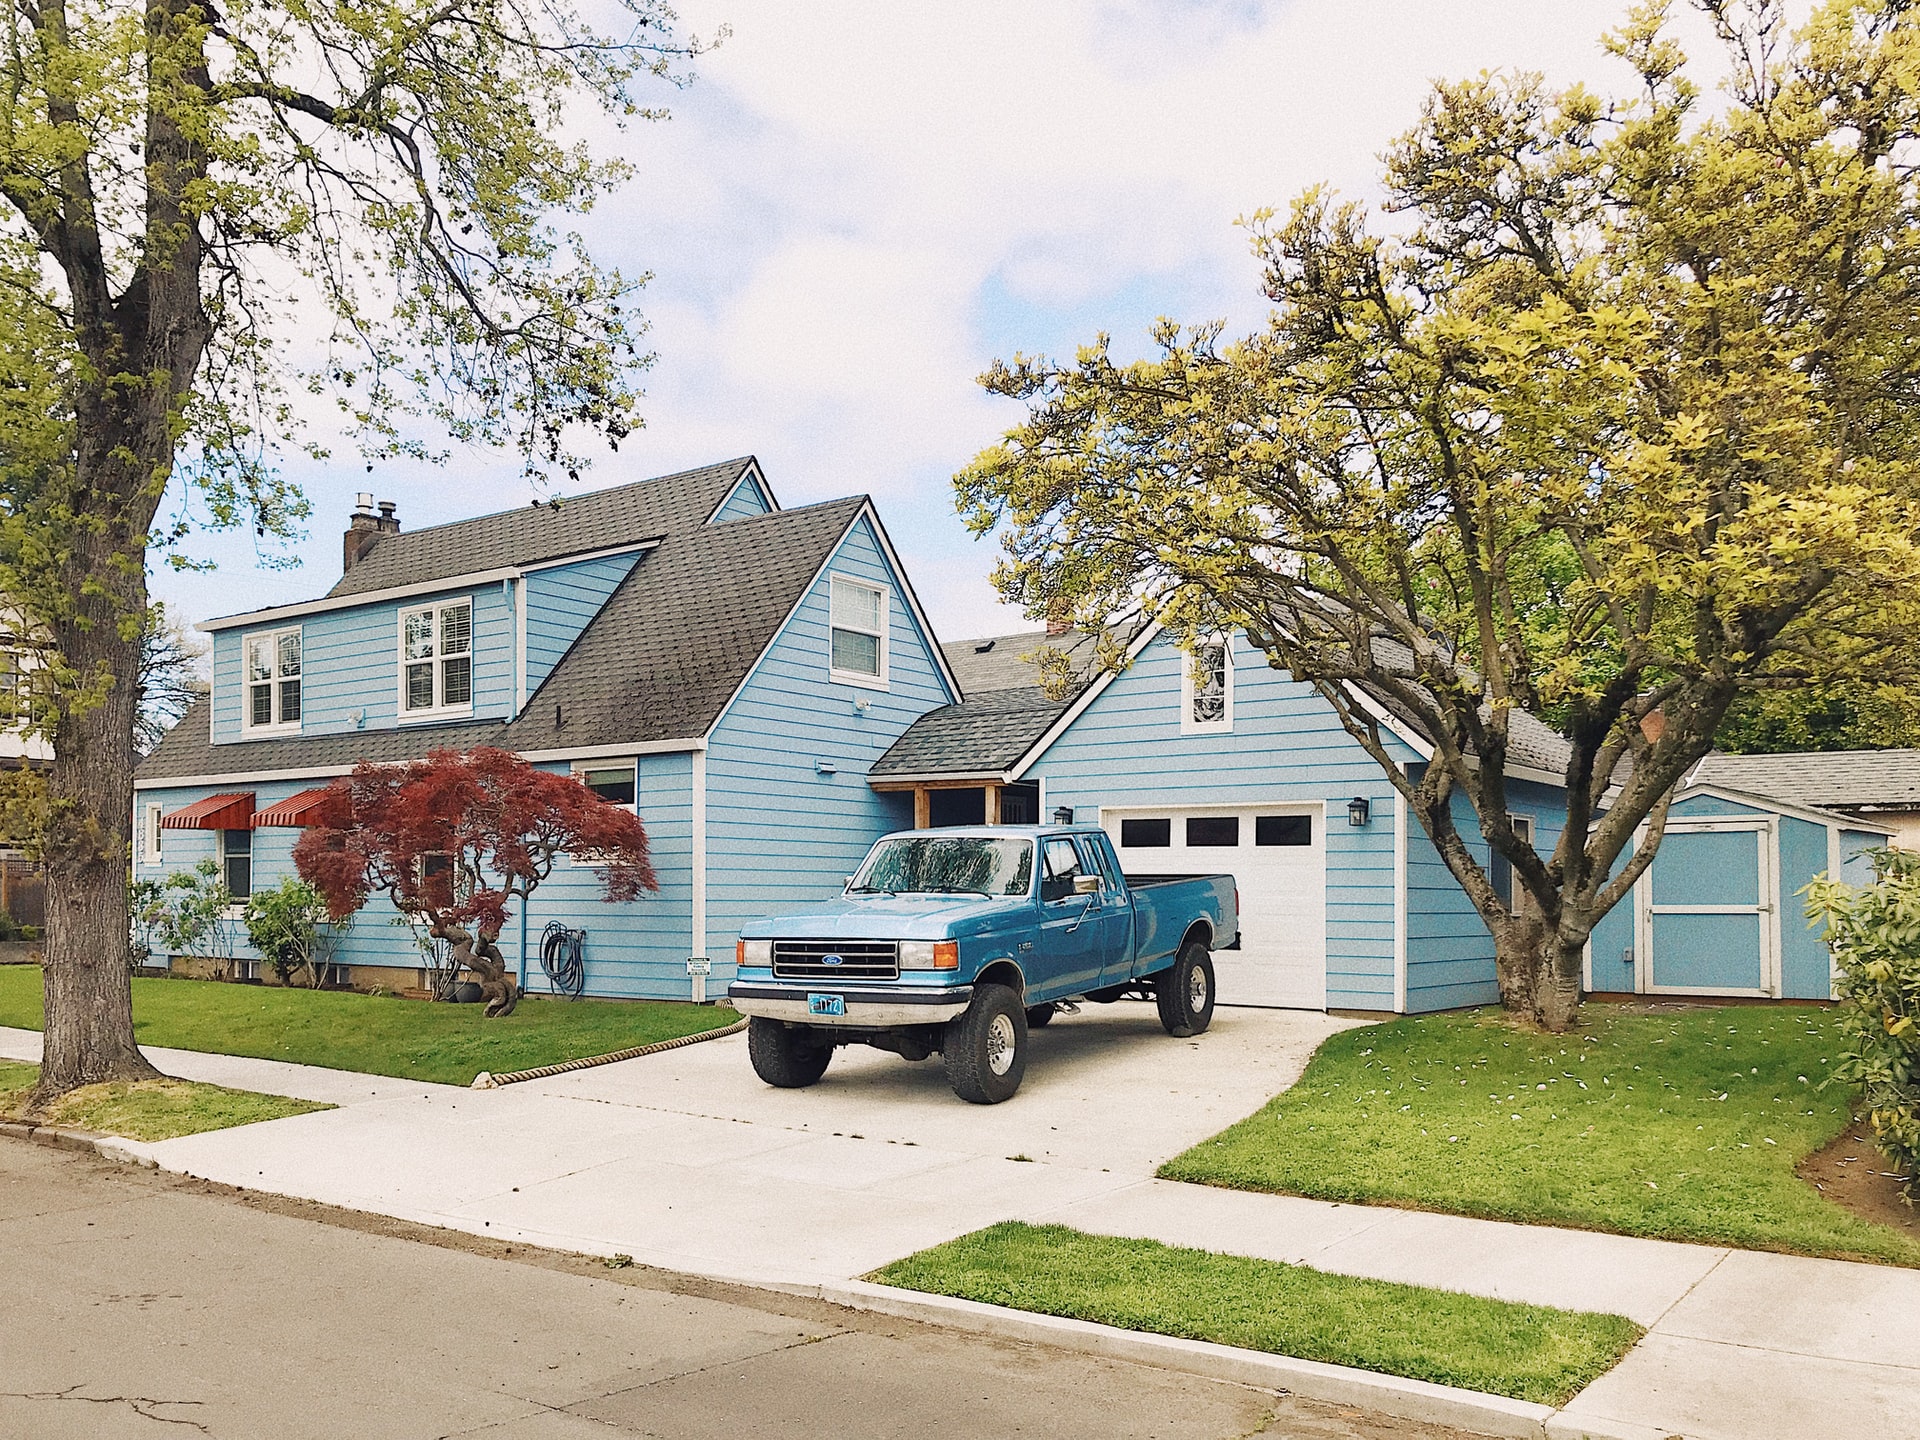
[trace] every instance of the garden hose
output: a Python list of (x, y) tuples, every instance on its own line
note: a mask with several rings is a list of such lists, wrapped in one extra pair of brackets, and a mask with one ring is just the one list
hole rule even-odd
[(556, 921), (547, 924), (543, 930), (539, 954), (541, 967), (549, 979), (553, 992), (578, 1000), (584, 992), (584, 952), (585, 929), (572, 929)]

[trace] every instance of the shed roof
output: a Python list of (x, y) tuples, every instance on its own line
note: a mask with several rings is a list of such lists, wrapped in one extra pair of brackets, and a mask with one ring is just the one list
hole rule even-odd
[(1815, 807), (1866, 810), (1920, 809), (1920, 749), (1869, 750), (1737, 755), (1714, 752), (1701, 761), (1689, 780), (1696, 784), (1718, 785)]

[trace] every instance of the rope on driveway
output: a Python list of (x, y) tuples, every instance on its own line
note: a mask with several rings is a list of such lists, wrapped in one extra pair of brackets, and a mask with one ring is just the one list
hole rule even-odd
[(735, 1023), (724, 1027), (600, 1055), (520, 1071), (497, 1074), (482, 1072), (474, 1078), (471, 1089), (497, 1088), (516, 1083), (544, 1078), (671, 1050), (739, 1033), (747, 1028), (748, 1020), (744, 1017)]

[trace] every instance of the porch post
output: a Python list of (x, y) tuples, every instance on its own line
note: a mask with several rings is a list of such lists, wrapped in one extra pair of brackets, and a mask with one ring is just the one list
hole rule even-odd
[(931, 828), (930, 802), (930, 792), (926, 785), (914, 785), (913, 791), (914, 829)]

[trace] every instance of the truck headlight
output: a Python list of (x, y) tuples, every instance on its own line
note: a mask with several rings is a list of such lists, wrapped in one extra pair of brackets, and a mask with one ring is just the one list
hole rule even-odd
[(772, 941), (768, 939), (739, 939), (736, 948), (736, 963), (740, 966), (770, 966), (772, 959)]
[(902, 970), (952, 970), (958, 968), (958, 942), (953, 940), (936, 941), (903, 941), (899, 943), (898, 954), (899, 965)]

